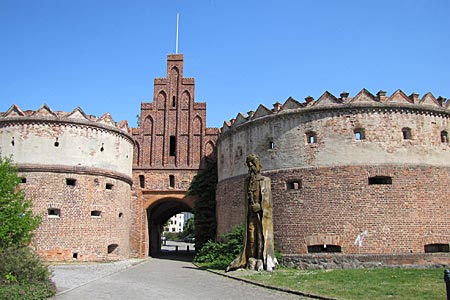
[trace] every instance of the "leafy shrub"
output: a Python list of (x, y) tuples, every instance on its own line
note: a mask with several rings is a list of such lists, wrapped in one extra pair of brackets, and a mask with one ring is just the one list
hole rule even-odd
[(21, 180), (13, 163), (10, 158), (4, 158), (0, 157), (0, 248), (6, 248), (14, 245), (19, 246), (29, 245), (31, 240), (33, 231), (38, 227), (41, 220), (40, 216), (34, 216), (31, 208), (32, 204), (31, 200), (25, 198), (25, 193), (21, 190), (17, 188)]
[(0, 299), (19, 300), (41, 300), (46, 299), (55, 295), (56, 291), (55, 285), (50, 281), (42, 282), (30, 284), (31, 283), (11, 284), (0, 284)]
[(196, 254), (194, 261), (210, 268), (219, 269), (224, 269), (230, 264), (232, 260), (236, 258), (242, 250), (243, 244), (244, 226), (240, 225), (232, 229), (232, 231), (224, 235), (223, 238), (224, 241), (220, 242), (215, 242), (211, 240), (202, 245), (203, 246)]
[(48, 268), (34, 252), (28, 247), (9, 247), (5, 249), (0, 249), (0, 299), (45, 299), (56, 294), (56, 289), (54, 283), (50, 281), (51, 274)]

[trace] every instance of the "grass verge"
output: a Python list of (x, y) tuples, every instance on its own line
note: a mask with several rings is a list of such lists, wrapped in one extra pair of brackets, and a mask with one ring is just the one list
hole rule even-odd
[(265, 272), (261, 272), (254, 274), (240, 277), (272, 286), (282, 287), (303, 292), (342, 299), (351, 300), (369, 299), (374, 300), (381, 299), (404, 300), (411, 300), (415, 299), (426, 300), (445, 299), (445, 283), (443, 279), (444, 272), (444, 268), (426, 269), (392, 268), (366, 269), (338, 270), (300, 270), (283, 268), (279, 268), (273, 273)]

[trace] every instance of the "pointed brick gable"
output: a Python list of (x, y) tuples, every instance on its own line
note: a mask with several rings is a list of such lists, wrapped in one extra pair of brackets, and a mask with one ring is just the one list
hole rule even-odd
[(78, 107), (72, 111), (68, 116), (67, 114), (67, 118), (72, 119), (78, 119), (85, 120), (89, 120), (89, 119), (84, 112), (80, 107)]
[(45, 104), (43, 104), (37, 111), (32, 114), (33, 116), (46, 117), (50, 117), (57, 118), (57, 115)]
[(254, 119), (266, 116), (272, 114), (272, 111), (265, 106), (261, 104), (260, 104), (253, 117)]
[(425, 94), (421, 100), (420, 100), (419, 104), (422, 105), (437, 107), (441, 107), (440, 103), (437, 100), (430, 91), (429, 93)]
[(364, 88), (349, 102), (378, 102), (376, 97), (367, 90)]
[(18, 106), (14, 104), (4, 113), (4, 117), (12, 117), (25, 116), (25, 114)]
[(285, 102), (282, 107), (282, 110), (291, 109), (295, 109), (304, 107), (305, 105), (299, 102), (293, 98), (291, 97), (289, 97)]
[(322, 94), (320, 98), (315, 102), (314, 106), (324, 106), (340, 104), (342, 102), (333, 95), (329, 92), (327, 91), (323, 94)]
[(411, 104), (413, 103), (411, 99), (401, 90), (400, 89), (395, 92), (388, 98), (387, 97), (386, 102), (395, 103), (399, 103), (403, 104), (408, 103), (406, 104)]
[(235, 119), (235, 121), (233, 125), (236, 126), (240, 125), (241, 124), (246, 122), (247, 120), (247, 119), (242, 113), (238, 113), (238, 114)]
[(115, 126), (115, 123), (113, 119), (109, 113), (106, 113), (100, 117), (97, 121), (99, 123), (104, 124), (110, 126)]

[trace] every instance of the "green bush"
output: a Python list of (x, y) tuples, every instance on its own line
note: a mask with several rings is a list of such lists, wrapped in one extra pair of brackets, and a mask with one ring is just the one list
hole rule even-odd
[(54, 283), (50, 281), (51, 274), (48, 268), (34, 252), (28, 247), (9, 247), (5, 249), (0, 249), (0, 299), (45, 299), (56, 294), (56, 289)]
[(199, 263), (204, 266), (209, 268), (220, 269), (224, 269), (230, 264), (232, 260), (238, 256), (241, 251), (243, 246), (243, 241), (244, 227), (245, 226), (241, 225), (236, 227), (230, 232), (223, 236), (223, 242), (219, 242), (209, 241), (205, 243), (201, 249), (197, 252), (193, 262)]
[(55, 295), (56, 291), (56, 286), (50, 281), (46, 281), (48, 282), (44, 282), (29, 284), (31, 283), (26, 283), (18, 284), (20, 283), (12, 284), (0, 284), (0, 299), (17, 300), (41, 300), (46, 299)]

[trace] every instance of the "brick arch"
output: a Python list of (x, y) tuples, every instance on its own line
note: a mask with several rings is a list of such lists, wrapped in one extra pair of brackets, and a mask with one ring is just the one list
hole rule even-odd
[(156, 105), (159, 111), (160, 110), (164, 110), (166, 107), (167, 97), (167, 93), (166, 95), (165, 91), (160, 91), (157, 96), (156, 99)]
[(189, 109), (191, 100), (191, 96), (189, 92), (190, 91), (185, 90), (182, 94), (181, 97), (181, 108), (185, 110)]
[(193, 212), (195, 197), (185, 197), (183, 192), (166, 193), (162, 193), (144, 194), (144, 207), (147, 216), (148, 236), (146, 240), (148, 245), (148, 251), (149, 255), (154, 255), (159, 253), (161, 248), (161, 234), (163, 223), (172, 216), (178, 213), (186, 211)]
[(141, 157), (140, 152), (140, 147), (141, 149), (139, 142), (136, 140), (134, 141), (135, 143), (133, 157), (134, 164), (137, 165), (141, 165), (142, 162), (140, 160)]
[(196, 135), (200, 135), (202, 132), (203, 124), (202, 119), (201, 117), (197, 115), (193, 120), (193, 133)]

